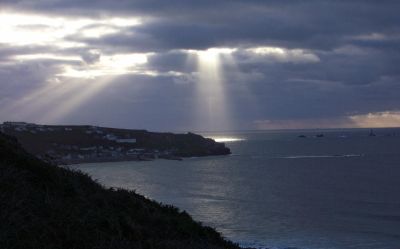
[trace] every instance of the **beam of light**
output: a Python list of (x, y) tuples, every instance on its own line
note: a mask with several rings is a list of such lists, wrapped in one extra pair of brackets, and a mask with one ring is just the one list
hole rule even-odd
[[(77, 54), (70, 55), (65, 48), (77, 48), (88, 47), (87, 43), (72, 41), (70, 37), (100, 38), (105, 35), (121, 32), (127, 27), (141, 25), (141, 19), (121, 17), (115, 18), (83, 18), (57, 17), (40, 14), (21, 14), (12, 12), (0, 11), (0, 46), (25, 47), (37, 46), (42, 47), (49, 47), (49, 52), (35, 53), (31, 51), (26, 54), (22, 52), (7, 57), (7, 60), (0, 63), (10, 65), (33, 61), (50, 60), (59, 61), (57, 65), (57, 73), (49, 75), (49, 79), (58, 79), (53, 82), (44, 83), (25, 95), (4, 101), (0, 107), (0, 114), (16, 120), (31, 120), (37, 122), (50, 122), (60, 120), (60, 118), (77, 109), (106, 88), (120, 75), (129, 74), (140, 74), (152, 76), (157, 76), (158, 72), (147, 70), (144, 66), (147, 62), (147, 58), (151, 53), (142, 54), (138, 53), (122, 54), (107, 54), (97, 49), (86, 50), (84, 54)], [(85, 51), (81, 48), (76, 51)], [(60, 50), (53, 49), (55, 47), (60, 48)]]
[(83, 81), (82, 79), (68, 78), (61, 79), (61, 81), (47, 83), (46, 85), (16, 100), (11, 104), (0, 109), (0, 114), (7, 117), (11, 120), (29, 120), (40, 123), (57, 123), (62, 117), (76, 109), (101, 91), (111, 83), (115, 77), (113, 76), (108, 76), (100, 79)]
[[(245, 110), (249, 110), (257, 116), (261, 114), (260, 107), (262, 104), (257, 96), (256, 89), (249, 87), (253, 84), (251, 84), (254, 80), (259, 81), (265, 76), (259, 73), (251, 72), (245, 73), (241, 71), (238, 65), (236, 60), (233, 58), (232, 54), (225, 54), (224, 57), (226, 58), (225, 63), (226, 70), (229, 70), (229, 75), (227, 75), (226, 80), (228, 80), (237, 93), (241, 93), (237, 97), (236, 103), (240, 103), (241, 107), (245, 107)], [(234, 115), (234, 113), (231, 114)]]
[(50, 54), (32, 54), (30, 55), (13, 56), (13, 60), (24, 61), (42, 59), (53, 59), (58, 60), (79, 61), (78, 66), (74, 65), (61, 65), (62, 72), (54, 76), (55, 82), (47, 82), (47, 84), (0, 109), (1, 114), (15, 120), (31, 120), (36, 122), (53, 123), (59, 120), (65, 115), (73, 111), (107, 87), (115, 78), (120, 75), (133, 73), (137, 74), (156, 75), (156, 72), (141, 70), (140, 66), (147, 63), (147, 54), (122, 54), (102, 56), (97, 62), (90, 64), (84, 63), (80, 57), (74, 56), (61, 56)]
[(223, 59), (233, 59), (229, 55), (235, 51), (235, 49), (227, 48), (212, 48), (200, 51), (194, 50), (188, 50), (188, 54), (195, 54), (197, 58), (198, 67), (197, 71), (198, 75), (198, 82), (196, 83), (197, 105), (196, 117), (195, 119), (196, 123), (195, 127), (199, 130), (209, 129), (210, 130), (229, 130), (232, 124), (230, 117), (230, 111), (228, 107), (224, 83), (224, 79), (221, 61)]
[(38, 88), (30, 92), (19, 98), (13, 98), (13, 100), (8, 103), (6, 103), (0, 108), (0, 112), (1, 116), (6, 117), (10, 120), (31, 120), (36, 122), (38, 113), (42, 113), (45, 108), (46, 104), (50, 99), (59, 97), (53, 92), (57, 93), (56, 89), (62, 86), (60, 82), (56, 81), (54, 82), (49, 82)]
[(55, 87), (48, 91), (46, 95), (41, 98), (37, 98), (33, 101), (32, 101), (30, 105), (25, 107), (25, 110), (21, 114), (25, 116), (29, 120), (34, 120), (40, 123), (46, 123), (45, 116), (49, 115), (48, 113), (54, 112), (59, 104), (69, 100), (72, 93), (76, 92), (79, 88), (76, 84), (71, 83), (73, 82), (62, 82)]
[(105, 76), (107, 77), (98, 78), (95, 80), (89, 80), (83, 83), (81, 80), (68, 82), (70, 86), (68, 88), (61, 91), (63, 98), (56, 102), (53, 102), (51, 110), (47, 113), (41, 117), (41, 122), (50, 123), (56, 123), (62, 119), (66, 115), (70, 113), (75, 110), (81, 106), (86, 102), (105, 89), (116, 77), (110, 76)]

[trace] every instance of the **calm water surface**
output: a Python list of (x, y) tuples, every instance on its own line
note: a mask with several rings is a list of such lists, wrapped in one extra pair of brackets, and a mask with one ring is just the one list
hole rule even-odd
[[(234, 154), (227, 156), (188, 159), (181, 161), (160, 160), (149, 162), (128, 162), (85, 164), (71, 166), (88, 173), (104, 185), (131, 189), (152, 199), (168, 204), (173, 204), (191, 214), (195, 219), (215, 228), (228, 238), (243, 245), (264, 248), (285, 248), (292, 247), (304, 249), (400, 249), (400, 130), (393, 129), (375, 130), (377, 137), (368, 137), (369, 130), (325, 131), (253, 132), (217, 134), (205, 134), (214, 137), (236, 138), (226, 142)], [(319, 139), (313, 136), (323, 132), (325, 136)], [(299, 134), (305, 134), (308, 138), (298, 138)]]

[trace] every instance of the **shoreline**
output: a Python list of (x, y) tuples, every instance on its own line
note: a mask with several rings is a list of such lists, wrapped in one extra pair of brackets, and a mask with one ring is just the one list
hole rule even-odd
[(129, 190), (110, 188), (104, 186), (95, 181), (87, 174), (49, 164), (40, 160), (23, 149), (15, 138), (0, 133), (0, 179), (3, 184), (2, 198), (4, 202), (2, 206), (2, 212), (7, 215), (1, 215), (0, 230), (1, 237), (6, 239), (0, 241), (0, 248), (32, 248), (89, 248), (116, 249), (147, 248), (162, 249), (171, 248), (216, 249), (240, 249), (239, 245), (226, 239), (217, 231), (196, 221), (186, 212), (172, 205), (165, 205)]
[(77, 165), (82, 164), (101, 163), (122, 162), (138, 162), (155, 161), (160, 160), (179, 161), (190, 160), (202, 158), (213, 158), (218, 157), (233, 156), (237, 156), (237, 153), (236, 155), (232, 154), (227, 154), (225, 155), (216, 155), (194, 156), (181, 157), (173, 156), (169, 157), (147, 158), (141, 158), (139, 159), (135, 157), (113, 158), (104, 158), (82, 159), (73, 159), (66, 161), (62, 161), (61, 163), (58, 161), (52, 163), (60, 166)]
[(192, 133), (180, 134), (149, 132), (145, 130), (131, 130), (83, 125), (79, 126), (55, 125), (42, 125), (20, 122), (6, 122), (0, 125), (0, 129), (6, 134), (16, 137), (21, 144), (27, 151), (40, 159), (52, 164), (73, 164), (97, 162), (142, 161), (146, 161), (155, 160), (159, 158), (170, 160), (183, 160), (181, 158), (231, 154), (230, 149), (224, 144), (197, 134)]
[(135, 161), (136, 162), (153, 161), (161, 159), (168, 160), (181, 161), (184, 159), (181, 157), (163, 157), (153, 158), (145, 157), (139, 158), (135, 156), (126, 156), (124, 157), (115, 158), (111, 157), (103, 158), (105, 157), (99, 158), (94, 158), (78, 159), (60, 160), (48, 161), (51, 163), (61, 166), (75, 165), (79, 164), (94, 163), (98, 163), (119, 162), (131, 162)]

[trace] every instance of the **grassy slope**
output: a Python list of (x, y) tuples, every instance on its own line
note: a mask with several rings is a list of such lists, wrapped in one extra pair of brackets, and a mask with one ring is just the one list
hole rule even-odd
[[(17, 137), (22, 146), (28, 151), (35, 155), (42, 155), (46, 154), (48, 150), (60, 151), (60, 148), (53, 144), (64, 145), (75, 145), (79, 147), (103, 146), (123, 147), (127, 150), (133, 148), (142, 148), (164, 150), (176, 149), (175, 156), (189, 157), (194, 156), (221, 155), (230, 154), (230, 150), (222, 143), (218, 143), (214, 141), (192, 133), (180, 134), (154, 132), (150, 132), (143, 130), (134, 130), (98, 127), (95, 129), (104, 133), (100, 134), (93, 133), (89, 134), (85, 133), (92, 130), (89, 126), (53, 126), (42, 126), (45, 128), (55, 129), (52, 131), (42, 131), (34, 133), (27, 131), (17, 131), (13, 128), (9, 127), (4, 127), (4, 133)], [(124, 144), (104, 139), (105, 134), (112, 134), (122, 138), (128, 138), (133, 137), (137, 139), (137, 142), (133, 144)], [(64, 154), (73, 153), (83, 153), (80, 151), (69, 151)], [(70, 128), (72, 131), (65, 131), (65, 128)], [(32, 127), (28, 129), (36, 129)]]
[(124, 190), (106, 189), (92, 180), (85, 174), (74, 172), (41, 162), (25, 152), (13, 138), (0, 134), (0, 248), (36, 248), (40, 249), (53, 248), (116, 248), (120, 249), (129, 248), (227, 248), (239, 248), (235, 245), (226, 241), (214, 230), (194, 222), (187, 213), (181, 212), (174, 207), (161, 205), (132, 192)]

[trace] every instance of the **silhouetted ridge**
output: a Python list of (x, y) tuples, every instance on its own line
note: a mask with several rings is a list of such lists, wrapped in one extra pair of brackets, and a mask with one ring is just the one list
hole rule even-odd
[(9, 135), (16, 137), (23, 147), (30, 153), (43, 160), (57, 164), (67, 164), (91, 162), (119, 161), (140, 160), (152, 160), (160, 158), (177, 160), (183, 157), (192, 157), (230, 154), (230, 149), (223, 144), (193, 133), (180, 134), (156, 132), (151, 132), (144, 130), (139, 130), (121, 129), (92, 126), (48, 125), (43, 125), (21, 122), (5, 122), (0, 125), (0, 130)]
[(116, 189), (107, 189), (101, 186), (85, 174), (61, 168), (45, 163), (25, 152), (14, 138), (0, 133), (0, 248), (4, 249), (13, 248), (69, 248), (116, 248), (120, 249), (129, 248), (172, 248), (240, 248), (232, 243), (225, 240), (212, 228), (202, 226), (193, 220), (186, 212), (182, 212), (172, 206), (163, 206), (131, 191)]

